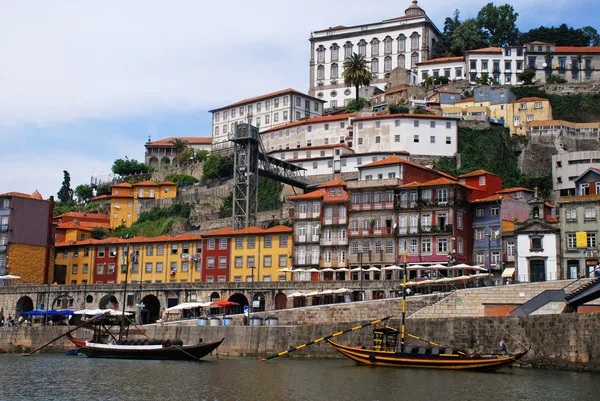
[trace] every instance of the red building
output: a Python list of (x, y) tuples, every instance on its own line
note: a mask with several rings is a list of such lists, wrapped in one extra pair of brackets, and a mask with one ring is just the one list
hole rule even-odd
[(494, 174), (481, 169), (466, 174), (460, 175), (459, 178), (460, 183), (473, 188), (473, 191), (469, 198), (469, 201), (473, 201), (479, 199), (488, 197), (502, 190), (502, 178), (495, 174)]
[(224, 228), (218, 230), (206, 233), (202, 235), (203, 252), (202, 253), (202, 282), (229, 282), (229, 271), (231, 252), (231, 239), (235, 231), (228, 228)]
[(119, 262), (119, 244), (125, 243), (128, 241), (118, 238), (108, 238), (108, 239), (96, 241), (94, 240), (87, 240), (91, 243), (96, 244), (94, 256), (94, 260), (93, 283), (99, 284), (106, 283), (116, 283), (118, 274)]

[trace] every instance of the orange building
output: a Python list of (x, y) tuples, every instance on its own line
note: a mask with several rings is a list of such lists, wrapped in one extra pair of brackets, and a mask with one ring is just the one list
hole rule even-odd
[(69, 212), (53, 218), (53, 223), (55, 226), (55, 242), (74, 241), (84, 240), (91, 237), (92, 229), (96, 227), (111, 228), (109, 215), (105, 214), (100, 214), (77, 212)]
[(111, 186), (110, 221), (110, 227), (115, 228), (123, 224), (127, 227), (131, 226), (137, 220), (140, 208), (144, 206), (144, 202), (166, 199), (174, 199), (177, 195), (177, 183), (167, 181), (158, 183), (150, 181), (145, 181), (134, 184), (124, 183)]

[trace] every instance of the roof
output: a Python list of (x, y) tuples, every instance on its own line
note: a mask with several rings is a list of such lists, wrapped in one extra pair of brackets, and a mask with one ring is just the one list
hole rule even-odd
[(316, 199), (320, 199), (325, 195), (320, 190), (317, 190), (301, 195), (292, 196), (287, 199), (291, 200), (295, 200)]
[(592, 202), (596, 203), (600, 201), (600, 194), (594, 194), (592, 195), (585, 195), (565, 196), (561, 196), (559, 199), (559, 203), (582, 202)]
[(314, 97), (313, 97), (301, 92), (291, 88), (286, 89), (282, 90), (255, 97), (244, 99), (240, 101), (224, 106), (214, 109), (208, 111), (211, 112), (216, 112), (225, 109), (238, 106), (244, 105), (250, 103), (267, 99), (281, 95), (291, 93), (301, 95), (305, 97), (312, 98), (310, 99), (324, 103), (326, 102), (322, 100)]
[[(381, 21), (365, 24), (349, 26), (338, 25), (338, 26), (328, 28), (314, 31), (314, 33), (321, 33), (339, 29), (350, 29), (362, 27), (372, 27), (382, 24), (386, 24), (401, 21), (413, 19), (426, 18), (428, 19), (426, 15), (404, 15), (392, 18)], [(439, 34), (440, 32), (435, 25), (432, 24), (433, 27)], [(320, 38), (311, 38), (310, 41), (322, 39)], [(419, 6), (415, 8), (422, 10)]]
[[(408, 162), (407, 160), (396, 156), (390, 156), (390, 157), (383, 159), (361, 166), (359, 167), (371, 167), (387, 165), (404, 163)], [(426, 167), (418, 165), (421, 167), (425, 168)]]
[(515, 222), (514, 221), (506, 220), (502, 220), (502, 231), (503, 233), (510, 232), (514, 231), (515, 226)]
[(416, 114), (409, 113), (405, 114), (392, 114), (373, 116), (360, 116), (355, 119), (355, 121), (377, 120), (382, 119), (420, 118), (429, 118), (447, 120), (455, 120), (455, 118), (440, 116), (432, 114)]
[(539, 41), (535, 41), (527, 44), (540, 45), (549, 45), (550, 43)]
[(31, 195), (19, 192), (12, 192), (4, 193), (0, 194), (0, 197), (17, 197), (22, 198), (39, 200), (43, 200), (40, 193), (36, 191)]
[(502, 48), (498, 47), (485, 47), (487, 48), (483, 48), (465, 51), (465, 53), (502, 53)]
[(157, 237), (136, 237), (127, 239), (112, 237), (100, 240), (90, 238), (82, 241), (68, 241), (58, 242), (54, 245), (57, 247), (91, 245), (114, 244), (129, 244), (153, 242), (169, 242), (192, 241), (200, 240), (203, 236), (196, 234), (183, 234), (185, 235), (173, 236), (169, 236), (165, 235)]
[(496, 201), (500, 201), (505, 199), (508, 200), (514, 200), (516, 199), (507, 195), (500, 195), (496, 194), (487, 197), (474, 200), (472, 203), (479, 203)]
[(446, 93), (457, 94), (461, 94), (461, 92), (457, 90), (450, 90), (446, 89), (442, 89), (437, 91), (439, 93)]
[(449, 179), (444, 177), (424, 182), (419, 182), (415, 181), (400, 186), (397, 188), (405, 188), (424, 187), (431, 186), (452, 185), (456, 185), (461, 186), (468, 189), (475, 190), (477, 189), (464, 184), (459, 183), (458, 181)]
[(456, 57), (445, 57), (427, 60), (416, 64), (418, 65), (426, 64), (441, 63), (450, 62), (463, 61), (465, 60), (464, 56), (460, 56)]
[(346, 181), (339, 179), (338, 179), (322, 184), (318, 185), (317, 188), (337, 187), (338, 186), (346, 186), (348, 185)]
[(78, 223), (73, 222), (75, 221), (71, 221), (66, 223), (59, 223), (56, 228), (59, 229), (77, 229), (85, 231), (91, 231), (95, 227), (101, 227), (109, 229), (111, 228), (110, 222), (97, 222), (81, 221)]
[(332, 121), (337, 121), (346, 120), (351, 117), (358, 115), (358, 113), (351, 113), (347, 114), (341, 114), (325, 116), (312, 118), (285, 124), (273, 127), (261, 132), (263, 134), (273, 131), (277, 131), (283, 129), (317, 123)]
[(529, 102), (550, 101), (546, 98), (536, 97), (527, 97), (511, 102), (514, 103), (522, 103)]
[(143, 181), (141, 182), (140, 182), (133, 184), (134, 188), (136, 186), (158, 186), (160, 185), (152, 181)]
[(120, 183), (118, 184), (112, 185), (111, 188), (132, 188), (133, 186), (132, 184), (128, 183)]
[(177, 184), (177, 183), (169, 181), (164, 181), (159, 183), (160, 186), (176, 186)]
[(135, 196), (132, 194), (114, 194), (109, 196), (111, 198), (132, 198)]
[(504, 194), (521, 191), (526, 192), (534, 192), (533, 190), (523, 187), (513, 187), (511, 188), (506, 188), (502, 190), (496, 192), (496, 194)]
[(555, 48), (554, 52), (557, 53), (575, 53), (577, 54), (582, 53), (600, 53), (600, 47), (589, 47), (569, 46), (555, 46)]
[(268, 152), (268, 154), (272, 154), (286, 152), (294, 151), (313, 150), (318, 150), (323, 149), (336, 148), (341, 147), (353, 152), (354, 154), (354, 150), (345, 144), (337, 143), (335, 144), (321, 145), (313, 146), (298, 148), (285, 149), (275, 150)]
[(456, 101), (455, 104), (457, 103), (468, 102), (472, 102), (474, 101), (474, 97), (469, 97), (471, 98), (466, 98), (462, 100)]
[(551, 208), (553, 208), (556, 206), (551, 203), (547, 201), (544, 204), (544, 206)]
[(172, 140), (179, 139), (188, 142), (189, 145), (208, 145), (212, 144), (212, 137), (171, 137), (162, 139), (155, 141), (146, 143), (145, 146), (149, 146), (174, 147), (174, 146), (171, 142)]
[(78, 212), (68, 212), (54, 217), (54, 219), (56, 219), (64, 217), (72, 217), (78, 219), (100, 219), (108, 221), (110, 220), (110, 216), (107, 214), (92, 213)]
[(551, 120), (535, 121), (535, 120), (528, 123), (529, 126), (561, 126), (567, 121), (561, 120)]
[(500, 177), (499, 175), (492, 173), (482, 169), (479, 169), (472, 172), (460, 175), (459, 178), (464, 178), (475, 177), (483, 175), (491, 175), (495, 176)]
[(236, 230), (232, 230), (234, 235), (251, 235), (253, 234), (258, 235), (262, 234), (281, 233), (290, 233), (294, 231), (291, 227), (280, 225), (266, 229), (253, 226), (244, 229)]
[(220, 229), (208, 232), (203, 234), (203, 237), (216, 236), (229, 236), (233, 234), (235, 230), (228, 228), (222, 228)]

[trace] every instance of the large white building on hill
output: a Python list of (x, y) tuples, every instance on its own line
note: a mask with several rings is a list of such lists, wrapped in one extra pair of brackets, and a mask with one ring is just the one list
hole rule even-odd
[(416, 68), (417, 63), (429, 59), (434, 45), (438, 39), (440, 32), (415, 0), (406, 10), (404, 15), (379, 22), (354, 26), (338, 26), (313, 32), (310, 39), (311, 46), (310, 69), (310, 85), (309, 94), (326, 101), (325, 108), (343, 107), (347, 102), (355, 98), (355, 88), (346, 88), (342, 76), (344, 60), (354, 53), (365, 56), (368, 62), (374, 78), (371, 84), (385, 91), (392, 70), (399, 67), (411, 70)]

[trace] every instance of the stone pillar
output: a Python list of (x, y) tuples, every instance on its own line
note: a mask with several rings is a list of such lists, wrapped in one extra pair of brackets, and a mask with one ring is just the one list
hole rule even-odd
[(309, 77), (310, 81), (309, 86), (309, 90), (308, 94), (311, 96), (315, 96), (315, 60), (314, 55), (315, 51), (314, 46), (314, 42), (311, 33), (310, 44), (310, 53), (311, 51), (310, 61), (309, 66), (310, 64), (310, 70)]

